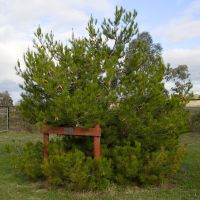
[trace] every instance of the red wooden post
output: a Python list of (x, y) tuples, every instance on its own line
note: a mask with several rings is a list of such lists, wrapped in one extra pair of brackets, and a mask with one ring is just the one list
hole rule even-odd
[(100, 138), (101, 137), (97, 136), (93, 138), (95, 139), (93, 141), (94, 155), (94, 159), (96, 160), (100, 160)]
[(95, 127), (95, 131), (98, 136), (95, 136), (93, 142), (94, 155), (94, 159), (96, 160), (100, 160), (100, 141), (101, 129), (99, 124), (98, 123)]
[(49, 134), (47, 133), (43, 133), (44, 149), (44, 160), (48, 160), (48, 148), (49, 138)]

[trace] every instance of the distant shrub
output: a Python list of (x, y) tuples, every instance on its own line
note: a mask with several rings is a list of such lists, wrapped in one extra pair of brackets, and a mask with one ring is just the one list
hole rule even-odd
[(190, 126), (190, 130), (193, 132), (200, 132), (200, 110), (191, 110), (190, 113), (189, 122)]

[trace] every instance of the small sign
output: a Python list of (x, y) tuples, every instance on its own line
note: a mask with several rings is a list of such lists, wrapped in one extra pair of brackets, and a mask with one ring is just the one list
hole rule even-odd
[(64, 128), (64, 135), (73, 135), (74, 133), (73, 128)]

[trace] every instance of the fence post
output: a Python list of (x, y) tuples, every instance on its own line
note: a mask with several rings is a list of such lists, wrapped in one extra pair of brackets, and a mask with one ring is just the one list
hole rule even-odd
[(7, 112), (7, 129), (9, 132), (10, 126), (10, 107), (8, 105)]
[(96, 160), (100, 160), (100, 141), (101, 129), (99, 124), (98, 123), (95, 127), (95, 131), (98, 136), (95, 136), (93, 140), (93, 144), (94, 154), (94, 159)]

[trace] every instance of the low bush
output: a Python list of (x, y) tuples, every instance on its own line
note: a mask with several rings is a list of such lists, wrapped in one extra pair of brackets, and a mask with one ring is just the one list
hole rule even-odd
[(33, 180), (35, 180), (43, 178), (42, 168), (43, 156), (42, 150), (43, 148), (43, 144), (40, 142), (35, 143), (29, 142), (24, 145), (25, 146), (17, 145), (16, 144), (10, 147), (6, 147), (7, 151), (9, 150), (11, 154), (11, 162), (12, 166), (16, 173), (20, 175), (24, 175)]
[(156, 185), (163, 183), (170, 178), (173, 177), (179, 168), (185, 152), (185, 146), (181, 146), (183, 147), (176, 148), (178, 149), (174, 152), (167, 151), (166, 149), (162, 147), (159, 151), (153, 153), (147, 156), (146, 161), (143, 165), (140, 172), (139, 177), (139, 179), (141, 183), (146, 185), (151, 184), (158, 184)]
[(15, 171), (18, 175), (26, 176), (28, 178), (32, 180), (42, 180), (46, 179), (50, 185), (55, 186), (62, 186), (70, 190), (100, 190), (104, 189), (109, 185), (112, 171), (111, 168), (111, 162), (103, 157), (100, 161), (95, 160), (90, 157), (86, 157), (84, 153), (79, 150), (73, 150), (66, 152), (62, 144), (59, 140), (55, 140), (50, 142), (49, 148), (49, 152), (50, 152), (48, 161), (43, 161), (42, 150), (43, 146), (41, 142), (33, 143), (29, 142), (23, 146), (17, 145), (10, 146), (6, 146), (6, 150), (10, 153), (12, 160), (12, 166)]
[(80, 190), (103, 189), (107, 187), (109, 183), (109, 181), (111, 170), (110, 162), (103, 158), (99, 161), (95, 161), (90, 157), (86, 157), (83, 152), (78, 150), (73, 151), (66, 152), (61, 152), (58, 154), (51, 154), (48, 161), (44, 162), (43, 167), (43, 173), (47, 178), (50, 184), (55, 185), (59, 185), (63, 186), (68, 189), (73, 190)]
[(133, 147), (128, 144), (124, 146), (118, 146), (114, 147), (111, 153), (112, 163), (114, 173), (114, 177), (113, 178), (117, 183), (122, 184), (128, 184), (129, 182), (133, 182), (133, 181), (138, 175), (139, 170), (141, 166), (141, 158), (140, 160), (141, 154), (141, 148), (139, 143), (137, 143), (136, 147)]
[(108, 187), (110, 183), (116, 183), (120, 185), (124, 185), (136, 183), (145, 185), (150, 184), (159, 184), (163, 182), (174, 175), (179, 168), (184, 152), (185, 147), (179, 147), (176, 151), (172, 152), (167, 150), (163, 147), (156, 152), (150, 153), (143, 157), (142, 151), (140, 143), (136, 142), (133, 148), (129, 143), (123, 146), (116, 146), (110, 149), (105, 154), (108, 159), (102, 156), (99, 161), (93, 159), (92, 157), (88, 156), (83, 152), (77, 149), (66, 150), (66, 148), (62, 140), (54, 139), (49, 143), (49, 156), (48, 161), (43, 161), (42, 150), (43, 144), (40, 142), (35, 143), (29, 142), (23, 146), (17, 145), (5, 148), (11, 153), (12, 159), (12, 166), (17, 174), (20, 175), (25, 176), (32, 180), (45, 180), (52, 186), (56, 187), (60, 186), (70, 190), (80, 191), (81, 190), (102, 190)]

